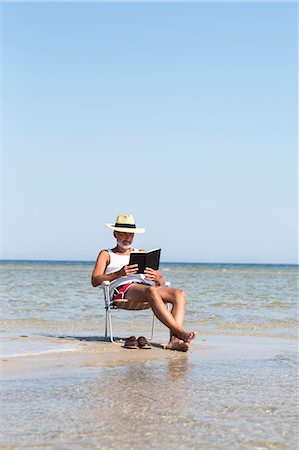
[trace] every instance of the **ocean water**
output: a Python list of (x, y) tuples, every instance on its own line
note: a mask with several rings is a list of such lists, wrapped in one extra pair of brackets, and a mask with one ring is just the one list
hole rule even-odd
[[(186, 291), (187, 297), (186, 328), (205, 333), (215, 333), (281, 337), (292, 339), (297, 337), (298, 315), (298, 266), (286, 265), (237, 265), (215, 264), (178, 264), (171, 263), (162, 265), (161, 269), (172, 287), (177, 287)], [(84, 333), (95, 332), (101, 335), (104, 331), (104, 306), (101, 288), (92, 288), (90, 281), (93, 263), (83, 262), (7, 262), (0, 263), (1, 291), (1, 312), (0, 331), (6, 335), (18, 329), (28, 332), (71, 333), (80, 331)], [(133, 312), (117, 311), (114, 317), (117, 332), (126, 333), (125, 324), (131, 324), (133, 328), (147, 320), (150, 311)], [(156, 328), (159, 338), (167, 338), (168, 334), (163, 326), (157, 324)]]
[[(198, 337), (187, 354), (160, 350), (162, 356), (156, 360), (145, 357), (143, 361), (136, 362), (125, 349), (121, 364), (96, 366), (96, 361), (90, 365), (79, 364), (60, 371), (51, 370), (39, 373), (27, 371), (26, 376), (21, 374), (5, 377), (2, 384), (1, 427), (0, 445), (3, 450), (18, 449), (172, 449), (229, 450), (250, 449), (298, 450), (298, 270), (298, 266), (260, 265), (163, 264), (161, 268), (171, 285), (186, 290), (187, 296), (186, 329), (199, 331)], [(91, 287), (90, 280), (93, 264), (82, 262), (2, 262), (0, 266), (1, 286), (1, 311), (2, 361), (20, 361), (25, 356), (32, 366), (55, 351), (61, 352), (62, 359), (67, 351), (76, 351), (86, 337), (85, 345), (102, 345), (100, 339), (104, 332), (104, 306), (101, 289)], [(152, 316), (150, 311), (127, 312), (114, 310), (115, 333), (121, 337), (150, 331)], [(154, 338), (161, 342), (167, 341), (168, 331), (156, 321)]]

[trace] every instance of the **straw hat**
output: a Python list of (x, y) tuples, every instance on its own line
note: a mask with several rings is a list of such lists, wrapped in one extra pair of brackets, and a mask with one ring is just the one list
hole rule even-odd
[(146, 230), (143, 228), (137, 228), (135, 222), (134, 218), (132, 215), (128, 214), (129, 215), (123, 214), (121, 214), (117, 216), (114, 226), (113, 224), (105, 224), (106, 226), (115, 231), (133, 233), (142, 233)]

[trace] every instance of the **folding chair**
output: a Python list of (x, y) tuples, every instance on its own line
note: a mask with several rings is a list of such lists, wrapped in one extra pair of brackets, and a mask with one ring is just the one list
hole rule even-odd
[[(110, 297), (110, 282), (108, 281), (104, 281), (100, 286), (103, 290), (104, 295), (105, 311), (105, 338), (109, 338), (111, 342), (115, 343), (115, 342), (113, 334), (112, 319), (112, 309), (120, 309), (112, 305), (112, 303)], [(154, 327), (155, 317), (153, 313), (153, 315), (151, 329), (151, 336), (150, 340), (152, 340), (154, 335)], [(165, 284), (166, 286), (170, 286), (170, 282), (166, 282)]]

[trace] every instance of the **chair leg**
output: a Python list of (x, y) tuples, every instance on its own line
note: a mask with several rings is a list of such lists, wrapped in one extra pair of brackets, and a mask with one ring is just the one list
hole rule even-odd
[(109, 333), (110, 341), (114, 343), (115, 343), (113, 335), (112, 320), (110, 307), (108, 306), (107, 310), (109, 323)]
[(105, 339), (107, 339), (108, 327), (108, 312), (106, 307), (105, 312)]
[(110, 341), (114, 343), (113, 335), (112, 322), (110, 304), (110, 296), (109, 287), (110, 286), (106, 285), (104, 287), (104, 295), (106, 312), (105, 323), (105, 338), (107, 338), (107, 333), (109, 328), (109, 337)]
[(151, 331), (151, 336), (150, 340), (153, 340), (154, 332), (155, 319), (155, 315), (153, 314), (152, 324)]

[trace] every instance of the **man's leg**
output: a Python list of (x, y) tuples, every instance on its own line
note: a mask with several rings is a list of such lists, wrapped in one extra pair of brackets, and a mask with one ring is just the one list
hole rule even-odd
[[(177, 291), (170, 288), (157, 288), (153, 286), (147, 286), (139, 284), (132, 284), (128, 290), (126, 291), (125, 298), (134, 302), (141, 301), (148, 301), (150, 304), (154, 313), (161, 322), (169, 328), (171, 332), (181, 340), (188, 344), (195, 336), (195, 332), (187, 332), (182, 326), (184, 315), (184, 305), (179, 305), (178, 296), (172, 296), (170, 291)], [(170, 311), (169, 312), (165, 303), (167, 301), (173, 302), (175, 313), (179, 321), (178, 323), (175, 318)], [(162, 298), (162, 294), (166, 299)]]
[[(186, 295), (183, 290), (175, 289), (171, 288), (159, 287), (159, 293), (164, 301), (172, 304), (172, 308), (171, 313), (179, 325), (182, 327), (185, 315)], [(181, 340), (170, 330), (170, 338), (169, 342), (166, 347), (166, 349), (174, 350), (187, 351), (189, 348), (189, 343), (186, 343)]]
[(179, 325), (182, 327), (185, 315), (186, 295), (184, 291), (177, 289), (165, 287), (158, 287), (158, 292), (162, 299), (166, 303), (172, 303), (172, 308), (171, 313)]

